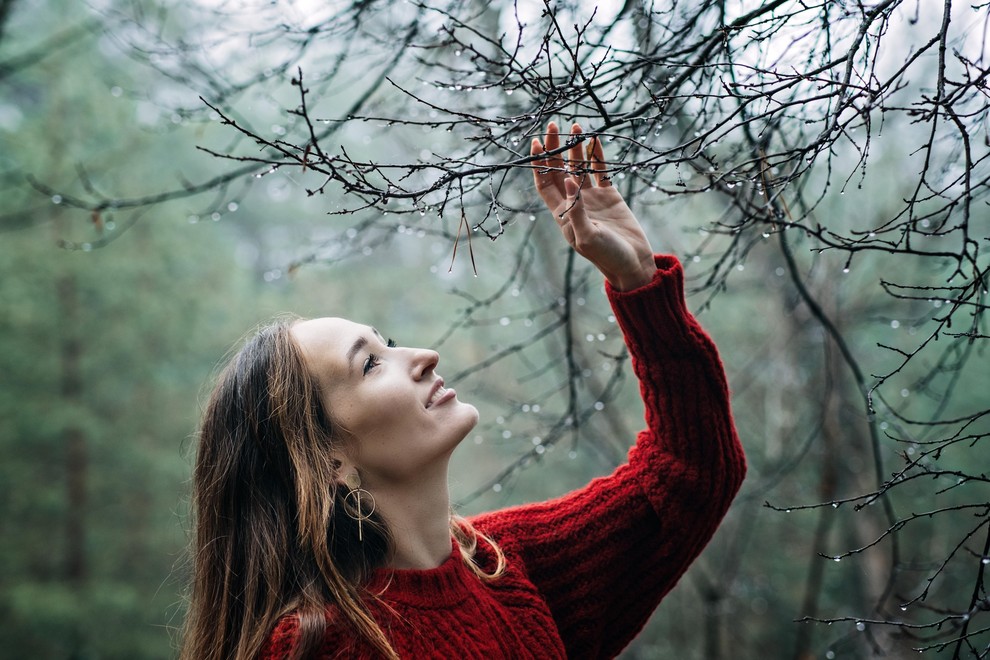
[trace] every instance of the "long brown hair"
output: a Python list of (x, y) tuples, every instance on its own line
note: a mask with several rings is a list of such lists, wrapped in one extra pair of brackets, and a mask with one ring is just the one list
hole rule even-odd
[[(338, 487), (337, 468), (331, 453), (339, 434), (289, 330), (293, 321), (284, 318), (260, 330), (227, 364), (210, 396), (201, 426), (193, 483), (192, 585), (181, 650), (182, 660), (254, 660), (280, 616), (293, 612), (300, 623), (293, 658), (304, 658), (316, 651), (326, 630), (326, 608), (332, 604), (347, 623), (386, 658), (398, 657), (362, 600), (361, 586), (373, 570), (386, 564), (394, 547), (385, 521), (377, 514), (363, 523), (363, 540), (359, 541), (357, 523), (347, 514), (346, 489)], [(498, 564), (493, 573), (486, 573), (472, 561), (479, 534), (461, 519), (451, 516), (451, 527), (465, 561), (482, 578), (498, 577), (504, 567), (504, 556), (494, 543)]]

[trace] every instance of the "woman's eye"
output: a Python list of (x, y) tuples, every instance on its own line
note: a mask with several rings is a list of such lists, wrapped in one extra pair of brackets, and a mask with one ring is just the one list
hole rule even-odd
[[(363, 374), (367, 375), (372, 369), (380, 364), (380, 357), (372, 352), (365, 361), (363, 368)], [(386, 342), (386, 346), (393, 349), (397, 345), (395, 341), (389, 338)]]

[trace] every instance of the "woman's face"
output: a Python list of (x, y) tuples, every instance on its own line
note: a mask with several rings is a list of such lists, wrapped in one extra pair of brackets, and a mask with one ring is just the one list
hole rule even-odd
[(338, 318), (320, 318), (294, 323), (291, 334), (302, 350), (305, 363), (321, 385), (326, 406), (337, 425), (345, 431), (344, 448), (346, 459), (356, 467), (367, 485), (413, 480), (427, 469), (447, 460), (455, 447), (477, 423), (478, 413), (474, 406), (460, 402), (453, 390), (444, 388), (442, 379), (435, 371), (439, 358), (435, 351), (394, 346), (371, 327)]

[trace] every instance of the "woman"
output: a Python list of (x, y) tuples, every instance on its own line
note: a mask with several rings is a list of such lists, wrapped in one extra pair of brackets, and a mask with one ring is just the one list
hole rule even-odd
[(532, 140), (536, 187), (569, 243), (600, 270), (640, 382), (648, 421), (626, 463), (609, 476), (557, 500), (462, 519), (452, 515), (447, 488), (448, 458), (476, 423), (478, 414), (438, 377), (435, 351), (398, 347), (371, 328), (335, 317), (277, 324), (264, 329), (242, 349), (221, 376), (205, 413), (194, 478), (195, 572), (182, 656), (191, 659), (433, 657), (598, 658), (618, 655), (709, 540), (741, 483), (746, 465), (731, 419), (727, 386), (714, 345), (685, 308), (680, 265), (670, 256), (655, 256), (636, 218), (608, 180), (601, 143), (590, 139), (587, 160), (577, 144), (562, 159), (558, 128), (551, 122), (544, 141)]

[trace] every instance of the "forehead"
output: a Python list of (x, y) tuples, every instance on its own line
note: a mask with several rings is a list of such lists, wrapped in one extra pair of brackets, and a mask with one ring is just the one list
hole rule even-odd
[(368, 326), (364, 326), (342, 318), (332, 317), (325, 317), (299, 321), (293, 324), (291, 330), (294, 339), (302, 345), (308, 346), (325, 345), (345, 341), (349, 336), (352, 340), (364, 331), (369, 330)]
[(336, 366), (346, 369), (346, 356), (349, 349), (359, 338), (370, 336), (374, 332), (369, 326), (356, 323), (343, 318), (325, 317), (310, 320), (300, 321), (292, 325), (291, 332), (292, 336), (302, 351), (306, 360), (311, 366), (327, 368)]

